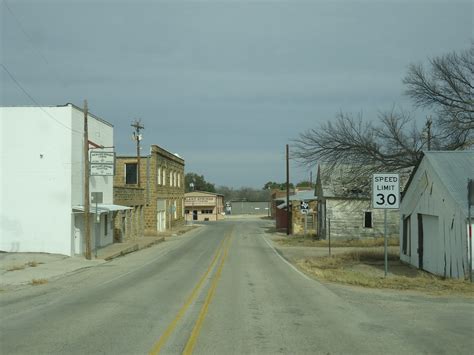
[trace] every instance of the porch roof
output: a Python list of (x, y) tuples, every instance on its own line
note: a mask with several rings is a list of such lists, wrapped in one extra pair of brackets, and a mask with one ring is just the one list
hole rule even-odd
[[(91, 204), (90, 207), (89, 212), (95, 214), (96, 212), (100, 214), (119, 211), (124, 210), (129, 210), (134, 208), (126, 206), (111, 204), (97, 204), (97, 210), (95, 204)], [(84, 212), (84, 206), (82, 205), (77, 205), (72, 207), (72, 211)]]

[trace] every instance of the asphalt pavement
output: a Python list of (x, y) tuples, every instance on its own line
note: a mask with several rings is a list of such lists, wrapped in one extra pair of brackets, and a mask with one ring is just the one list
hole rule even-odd
[(162, 242), (167, 238), (173, 238), (199, 227), (199, 225), (191, 226), (187, 225), (178, 227), (173, 230), (169, 231), (158, 236), (144, 236), (121, 243), (114, 243), (92, 252), (92, 256), (91, 260), (87, 260), (84, 256), (80, 255), (70, 257), (65, 255), (45, 253), (12, 253), (0, 252), (0, 290), (14, 289), (25, 286), (32, 285), (33, 282), (48, 282), (62, 277), (66, 277), (71, 274), (80, 270), (94, 267), (116, 258), (147, 248)]
[(234, 219), (204, 225), (191, 232), (137, 252), (70, 273), (43, 285), (0, 292), (0, 352), (7, 354), (182, 354), (471, 354), (473, 347), (473, 300), (457, 298), (433, 297), (397, 291), (368, 290), (320, 283), (297, 270), (274, 249), (268, 231), (272, 222), (256, 218)]

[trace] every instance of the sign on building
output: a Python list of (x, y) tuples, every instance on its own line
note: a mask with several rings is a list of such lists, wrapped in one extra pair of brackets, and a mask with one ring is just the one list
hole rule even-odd
[(114, 176), (114, 165), (112, 164), (90, 164), (90, 176)]
[(400, 200), (400, 181), (399, 174), (387, 173), (382, 174), (374, 174), (372, 180), (372, 194), (373, 208), (378, 209), (398, 209)]
[(89, 159), (90, 163), (90, 176), (114, 176), (115, 168), (115, 152), (107, 152), (100, 150), (91, 150)]
[(93, 164), (114, 164), (115, 160), (115, 153), (113, 152), (105, 152), (96, 150), (92, 150), (91, 152), (90, 150), (90, 163)]

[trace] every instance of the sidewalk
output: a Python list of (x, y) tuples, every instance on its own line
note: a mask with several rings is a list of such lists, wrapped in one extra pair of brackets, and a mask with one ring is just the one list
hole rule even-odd
[(147, 248), (158, 243), (162, 242), (167, 238), (173, 238), (197, 228), (196, 226), (182, 226), (169, 231), (162, 233), (158, 236), (144, 236), (135, 240), (122, 243), (115, 243), (97, 250), (97, 258), (94, 251), (92, 253), (92, 260), (85, 259), (84, 256), (77, 256), (69, 257), (64, 255), (43, 253), (8, 253), (0, 252), (0, 291), (10, 288), (24, 285), (45, 283), (49, 280), (86, 268), (94, 267), (113, 259), (141, 249)]

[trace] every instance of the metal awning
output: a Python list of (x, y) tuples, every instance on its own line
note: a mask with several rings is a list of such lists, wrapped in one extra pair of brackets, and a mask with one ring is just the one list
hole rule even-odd
[[(100, 214), (119, 211), (124, 210), (130, 210), (134, 208), (126, 206), (111, 204), (97, 204), (97, 211), (96, 209), (96, 205), (91, 203), (90, 208), (90, 213), (96, 213)], [(78, 212), (84, 212), (84, 206), (82, 205), (72, 206), (72, 210)]]

